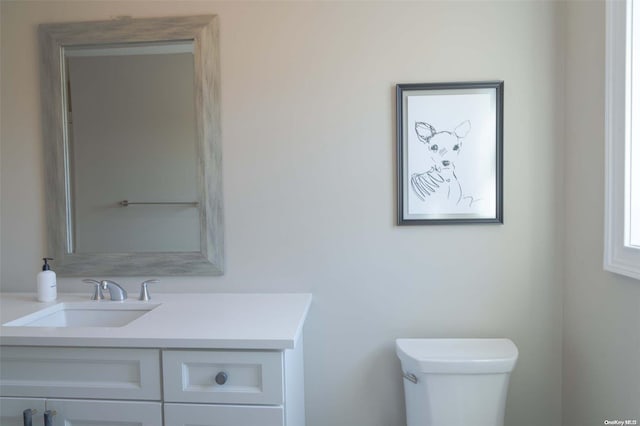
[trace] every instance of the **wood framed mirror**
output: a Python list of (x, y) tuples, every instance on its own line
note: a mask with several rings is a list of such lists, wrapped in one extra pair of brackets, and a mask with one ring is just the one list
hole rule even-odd
[(212, 15), (44, 24), (39, 27), (43, 127), (46, 176), (46, 211), (49, 255), (56, 259), (56, 271), (62, 276), (222, 275), (223, 271), (223, 211), (220, 112), (220, 74), (217, 17)]

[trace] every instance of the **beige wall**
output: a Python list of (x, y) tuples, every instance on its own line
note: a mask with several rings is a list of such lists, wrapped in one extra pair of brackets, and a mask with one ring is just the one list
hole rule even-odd
[(604, 97), (605, 15), (604, 2), (568, 2), (567, 6), (566, 45), (566, 160), (565, 164), (566, 224), (566, 271), (564, 301), (563, 356), (563, 425), (568, 426), (600, 426), (607, 420), (640, 419), (640, 281), (603, 271), (604, 135)]
[[(561, 345), (563, 181), (562, 128), (562, 23), (558, 4), (547, 2), (352, 2), (348, 3), (194, 2), (2, 2), (2, 128), (1, 283), (3, 291), (34, 291), (36, 273), (45, 247), (43, 173), (39, 103), (36, 27), (40, 22), (102, 19), (120, 15), (147, 16), (217, 13), (221, 22), (222, 112), (226, 230), (226, 275), (215, 278), (164, 278), (157, 291), (269, 291), (313, 292), (315, 298), (305, 331), (307, 426), (399, 426), (404, 424), (402, 384), (394, 351), (395, 337), (440, 336), (508, 336), (520, 348), (520, 360), (513, 374), (507, 407), (507, 426), (559, 425), (561, 416)], [(505, 79), (505, 225), (395, 227), (394, 88), (395, 83)], [(60, 279), (59, 290), (88, 290), (76, 279)], [(135, 293), (138, 277), (120, 280)]]

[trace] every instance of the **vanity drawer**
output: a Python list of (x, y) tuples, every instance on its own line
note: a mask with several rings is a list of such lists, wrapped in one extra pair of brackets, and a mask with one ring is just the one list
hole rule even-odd
[(32, 347), (13, 347), (1, 346), (0, 351), (0, 395), (18, 397), (68, 398), (86, 398), (89, 394), (91, 398), (118, 399), (160, 400), (160, 357), (159, 350), (149, 349), (68, 348)]
[(164, 399), (168, 402), (186, 402), (209, 403), (278, 405), (283, 404), (283, 361), (281, 352), (273, 351), (178, 351), (168, 350), (163, 352), (164, 390)]
[(165, 426), (189, 426), (193, 425), (204, 426), (284, 426), (284, 411), (282, 406), (258, 406), (224, 405), (182, 404), (171, 404), (164, 404), (164, 412)]

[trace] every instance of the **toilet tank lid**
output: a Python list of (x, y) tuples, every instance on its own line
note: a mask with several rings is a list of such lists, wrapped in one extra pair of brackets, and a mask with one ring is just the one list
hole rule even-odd
[(420, 338), (416, 339), (396, 339), (396, 346), (397, 354), (400, 359), (405, 370), (412, 370), (425, 373), (452, 373), (465, 374), (504, 373), (512, 371), (515, 365), (518, 355), (517, 347), (511, 340), (504, 338), (466, 338), (462, 339), (448, 338), (444, 339), (438, 338)]

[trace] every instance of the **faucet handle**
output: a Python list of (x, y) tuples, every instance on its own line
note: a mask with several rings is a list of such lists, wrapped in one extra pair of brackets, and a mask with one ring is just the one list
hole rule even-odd
[(94, 294), (91, 298), (91, 300), (103, 300), (104, 298), (104, 294), (103, 296), (101, 282), (93, 279), (84, 279), (81, 281), (85, 283), (94, 284), (95, 286)]
[(145, 281), (141, 283), (141, 288), (140, 293), (139, 300), (144, 301), (149, 301), (151, 298), (148, 291), (147, 284), (153, 283), (157, 283), (160, 281), (157, 279), (151, 279)]

